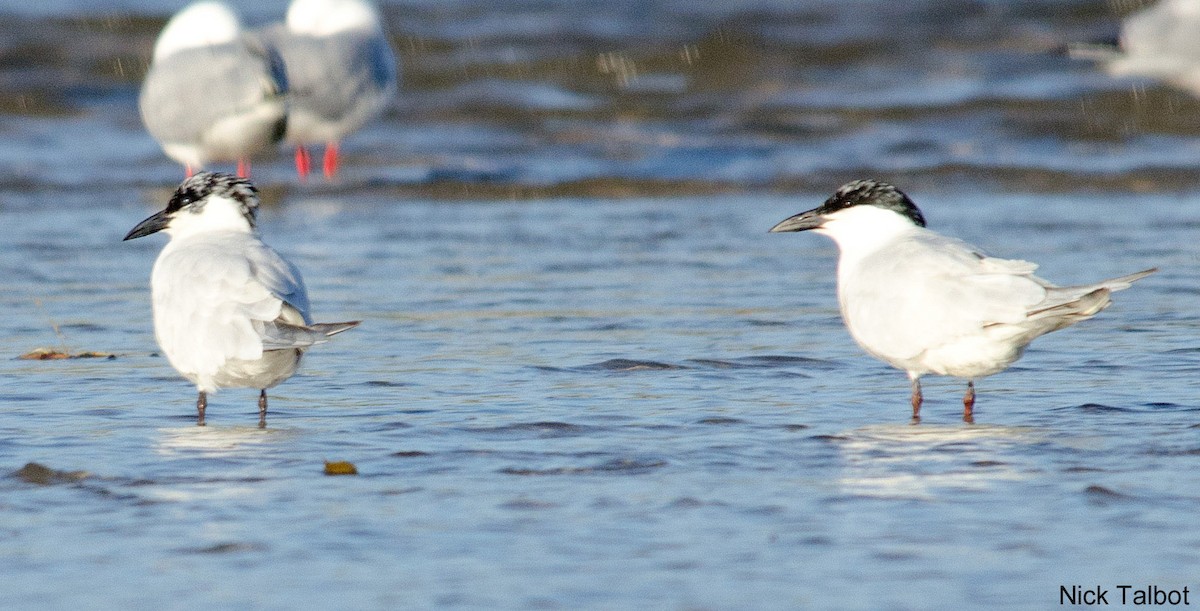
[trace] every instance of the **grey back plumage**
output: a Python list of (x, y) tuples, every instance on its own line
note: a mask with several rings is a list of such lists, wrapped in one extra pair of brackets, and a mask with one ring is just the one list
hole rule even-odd
[(338, 139), (357, 130), (380, 113), (396, 93), (399, 70), (393, 50), (382, 32), (366, 30), (350, 31), (328, 36), (314, 36), (294, 33), (280, 22), (257, 31), (253, 34), (282, 59), (289, 88), (289, 113), (292, 119), (287, 136), (288, 141), (297, 144), (308, 144)]
[(287, 91), (287, 83), (282, 61), (276, 52), (256, 39), (241, 35), (225, 42), (187, 47), (156, 55), (143, 81), (138, 102), (140, 115), (147, 130), (171, 156), (182, 163), (201, 166), (214, 161), (230, 161), (247, 157), (271, 148), (284, 136), (286, 125), (286, 110), (283, 97)]

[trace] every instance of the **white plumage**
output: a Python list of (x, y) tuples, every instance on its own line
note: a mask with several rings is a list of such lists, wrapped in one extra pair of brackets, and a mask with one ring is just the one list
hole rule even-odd
[(126, 236), (127, 240), (163, 231), (172, 237), (155, 262), (151, 279), (156, 340), (173, 367), (199, 389), (198, 416), (203, 424), (207, 393), (227, 387), (260, 388), (260, 424), (265, 423), (266, 391), (294, 374), (305, 349), (355, 325), (359, 322), (313, 324), (303, 281), (297, 268), (260, 240), (255, 230), (258, 201), (256, 191), (248, 181), (224, 174), (201, 173), (182, 182), (166, 208), (139, 224)]
[(776, 232), (812, 230), (830, 237), (839, 245), (838, 296), (844, 322), (857, 343), (872, 356), (908, 373), (913, 383), (912, 410), (916, 419), (922, 399), (919, 378), (930, 373), (969, 379), (963, 417), (970, 420), (974, 401), (974, 380), (1002, 371), (1018, 359), (1032, 339), (1091, 317), (1109, 305), (1111, 292), (1126, 288), (1155, 269), (1083, 286), (1060, 287), (1034, 275), (1037, 265), (1029, 262), (990, 257), (962, 241), (925, 229), (923, 216), (907, 196), (891, 185), (870, 181), (856, 181), (843, 186), (820, 207), (786, 219), (770, 230)]

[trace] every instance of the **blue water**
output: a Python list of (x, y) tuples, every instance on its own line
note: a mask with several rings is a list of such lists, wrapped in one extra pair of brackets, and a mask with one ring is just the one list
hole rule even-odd
[[(410, 78), (396, 106), (379, 124), (347, 141), (345, 170), (338, 184), (297, 183), (286, 155), (254, 166), (263, 194), (262, 235), (303, 270), (318, 320), (363, 319), (362, 326), (310, 351), (301, 373), (272, 391), (266, 429), (257, 429), (256, 392), (230, 388), (210, 397), (207, 427), (195, 427), (195, 392), (158, 354), (150, 322), (149, 271), (164, 238), (120, 242), (130, 227), (164, 204), (181, 173), (142, 132), (133, 110), (137, 78), (88, 69), (150, 47), (156, 21), (124, 37), (90, 21), (25, 15), (34, 39), (81, 32), (109, 43), (84, 52), (63, 41), (61, 58), (0, 65), (0, 82), (28, 82), (35, 109), (0, 114), (0, 446), (0, 606), (7, 608), (561, 608), (774, 609), (1045, 608), (1059, 605), (1059, 586), (1199, 588), (1200, 536), (1195, 517), (1200, 485), (1200, 323), (1194, 128), (1175, 110), (1195, 107), (1186, 94), (1150, 84), (1138, 90), (1048, 52), (1054, 41), (1104, 33), (1119, 16), (1081, 2), (925, 4), (890, 16), (887, 2), (862, 5), (932, 38), (910, 41), (837, 3), (734, 3), (719, 10), (617, 3), (610, 21), (595, 21), (601, 5), (557, 3), (409, 3), (385, 6)], [(835, 247), (819, 235), (765, 233), (776, 221), (819, 204), (840, 182), (861, 174), (893, 179), (920, 204), (931, 226), (1002, 256), (1038, 261), (1041, 275), (1061, 283), (1079, 283), (1160, 266), (1095, 319), (1038, 340), (1013, 369), (980, 382), (975, 425), (960, 421), (962, 382), (928, 377), (922, 423), (910, 425), (906, 376), (862, 354), (841, 325), (834, 291)], [(687, 44), (709, 49), (721, 31), (741, 62), (691, 73), (672, 63)], [(598, 53), (620, 52), (659, 77), (626, 89), (596, 73)], [(114, 358), (31, 361), (15, 358), (38, 347), (110, 353)], [(323, 461), (353, 461), (358, 476), (324, 476)], [(48, 476), (17, 471), (32, 461), (52, 469)], [(642, 22), (663, 18), (659, 38)]]

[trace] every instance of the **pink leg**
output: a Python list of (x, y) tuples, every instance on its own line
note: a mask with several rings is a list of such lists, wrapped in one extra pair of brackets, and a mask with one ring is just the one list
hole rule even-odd
[(238, 160), (237, 167), (237, 176), (243, 178), (250, 178), (250, 164), (249, 160), (244, 158)]
[(323, 161), (323, 169), (326, 179), (331, 179), (336, 176), (338, 168), (338, 143), (335, 141), (331, 141), (326, 144)]
[(194, 174), (194, 170), (189, 162), (185, 166), (185, 178), (191, 178)]
[(298, 177), (302, 180), (306, 179), (311, 170), (311, 160), (308, 150), (301, 145), (296, 147), (295, 158), (295, 164)]

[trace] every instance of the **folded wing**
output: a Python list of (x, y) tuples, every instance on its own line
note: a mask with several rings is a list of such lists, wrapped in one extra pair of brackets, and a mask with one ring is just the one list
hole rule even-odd
[(1029, 262), (988, 257), (964, 242), (929, 232), (921, 232), (873, 254), (839, 282), (843, 311), (852, 333), (867, 350), (884, 359), (910, 359), (925, 351), (979, 335), (983, 332), (1034, 337), (1090, 318), (1109, 304), (1109, 294), (1155, 271), (1149, 270), (1089, 285), (1062, 288), (1034, 275), (1037, 265)]
[(180, 371), (210, 376), (229, 359), (256, 360), (267, 350), (289, 347), (301, 347), (316, 343), (315, 332), (307, 335), (283, 329), (305, 329), (311, 323), (305, 286), (296, 268), (252, 235), (221, 233), (191, 239), (178, 245), (170, 243), (154, 267), (153, 278), (156, 334), (167, 355)]

